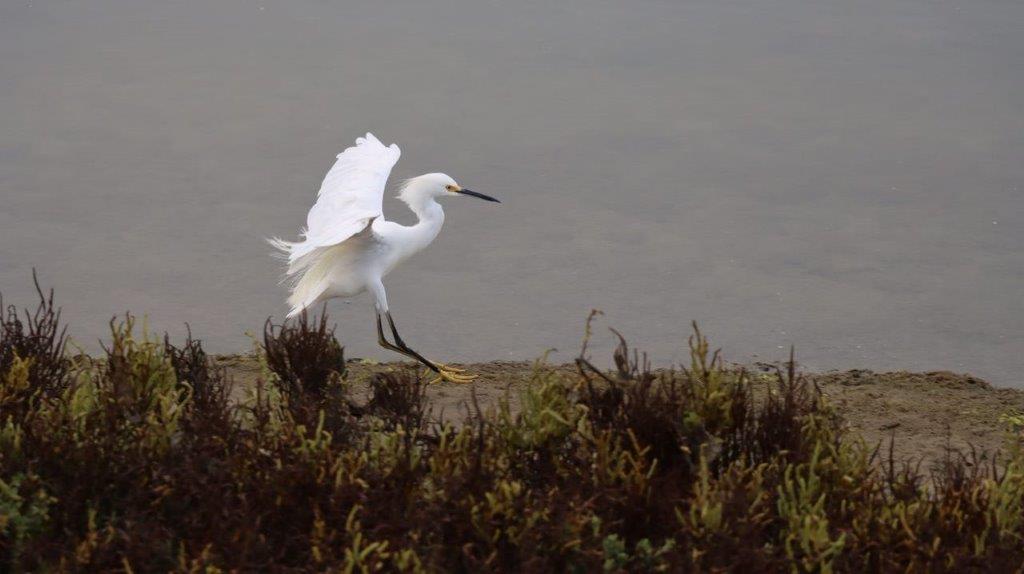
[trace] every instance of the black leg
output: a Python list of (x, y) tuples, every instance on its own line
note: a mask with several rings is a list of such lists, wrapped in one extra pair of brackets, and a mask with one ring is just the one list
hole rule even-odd
[(421, 363), (436, 373), (440, 373), (440, 369), (430, 361), (426, 359), (421, 355), (407, 346), (398, 334), (393, 320), (389, 312), (386, 314), (395, 340), (395, 344), (388, 342), (384, 334), (381, 318), (379, 312), (377, 315), (377, 321), (378, 341), (381, 346), (415, 360)]
[(430, 361), (426, 359), (421, 355), (409, 347), (402, 339), (398, 332), (394, 321), (390, 312), (389, 311), (385, 313), (396, 345), (405, 351), (407, 355), (414, 358), (436, 372), (440, 372), (440, 369)]
[(386, 316), (392, 333), (396, 344), (403, 347), (408, 348), (407, 346), (401, 338), (397, 331), (395, 323), (392, 316), (390, 312), (386, 312)]

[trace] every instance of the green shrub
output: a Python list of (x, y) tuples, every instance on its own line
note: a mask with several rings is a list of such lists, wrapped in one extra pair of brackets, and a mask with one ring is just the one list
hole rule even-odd
[(954, 453), (928, 475), (909, 463), (880, 459), (856, 437), (846, 436), (834, 411), (790, 364), (762, 389), (745, 372), (726, 368), (698, 330), (690, 340), (691, 363), (678, 371), (656, 371), (620, 337), (611, 370), (597, 368), (583, 349), (575, 373), (538, 365), (514, 412), (508, 399), (486, 412), (477, 407), (462, 425), (443, 424), (432, 418), (419, 374), (410, 370), (374, 375), (369, 401), (360, 404), (349, 395), (342, 349), (324, 319), (266, 328), (263, 344), (268, 375), (243, 398), (231, 398), (230, 386), (189, 333), (181, 347), (155, 338), (130, 315), (113, 323), (102, 361), (66, 361), (59, 319), (50, 298), (38, 320), (6, 319), (0, 382), (0, 569), (11, 571), (137, 571), (662, 572), (689, 571), (812, 572), (1013, 570), (1024, 560), (1024, 459), (1018, 453), (1004, 466), (982, 465), (977, 455)]

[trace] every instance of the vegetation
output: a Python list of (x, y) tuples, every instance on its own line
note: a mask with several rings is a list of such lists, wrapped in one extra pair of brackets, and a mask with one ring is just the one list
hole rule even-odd
[(691, 364), (675, 372), (656, 372), (621, 339), (611, 371), (595, 368), (584, 346), (574, 375), (538, 366), (515, 414), (506, 400), (490, 411), (474, 407), (463, 425), (437, 423), (424, 400), (424, 383), (413, 370), (375, 375), (369, 401), (352, 399), (342, 349), (324, 320), (266, 326), (262, 346), (265, 380), (251, 389), (234, 389), (190, 335), (180, 347), (147, 334), (129, 315), (113, 323), (103, 359), (68, 358), (59, 313), (43, 292), (34, 314), (10, 308), (0, 321), (0, 569), (11, 571), (453, 571), (608, 571), (1006, 571), (1019, 567), (1024, 558), (1024, 455), (1014, 449), (1007, 464), (985, 466), (952, 452), (943, 465), (927, 473), (844, 434), (836, 413), (790, 365), (767, 382), (724, 367), (699, 330), (690, 338)]

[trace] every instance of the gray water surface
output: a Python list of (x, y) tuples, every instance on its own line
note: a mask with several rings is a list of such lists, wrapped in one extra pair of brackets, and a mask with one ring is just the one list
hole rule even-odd
[[(147, 313), (154, 328), (179, 333), (187, 321), (213, 351), (242, 351), (250, 345), (244, 333), (285, 312), (278, 268), (262, 238), (273, 234), (294, 237), (335, 154), (368, 129), (404, 150), (391, 182), (428, 171), (445, 171), (468, 187), (502, 198), (503, 205), (453, 199), (440, 239), (386, 280), (393, 310), (406, 339), (427, 355), (446, 360), (526, 359), (557, 346), (556, 361), (572, 358), (591, 307), (662, 363), (682, 359), (690, 320), (695, 318), (732, 361), (783, 359), (791, 343), (809, 368), (942, 369), (973, 372), (998, 384), (1024, 387), (1024, 4), (1018, 0), (846, 0), (480, 1), (6, 0), (0, 4), (0, 286), (6, 302), (31, 303), (31, 267), (56, 290), (76, 340), (91, 349), (114, 312)], [(356, 357), (395, 358), (376, 347), (371, 304), (367, 296), (330, 304), (343, 341)], [(384, 213), (399, 222), (411, 219), (389, 191)], [(612, 338), (602, 327), (595, 338), (600, 356)]]

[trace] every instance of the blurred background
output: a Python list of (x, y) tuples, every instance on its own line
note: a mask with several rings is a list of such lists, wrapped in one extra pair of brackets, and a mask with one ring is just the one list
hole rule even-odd
[[(94, 351), (113, 313), (147, 314), (152, 328), (181, 334), (187, 321), (212, 352), (244, 352), (268, 315), (285, 315), (280, 263), (270, 259), (266, 236), (295, 237), (335, 155), (368, 130), (404, 150), (391, 182), (435, 170), (505, 202), (449, 201), (447, 226), (433, 246), (388, 277), (389, 300), (406, 339), (424, 354), (446, 360), (532, 359), (554, 346), (556, 362), (572, 359), (591, 307), (662, 365), (683, 358), (691, 318), (735, 361), (783, 360), (791, 343), (806, 367), (969, 371), (1000, 385), (1024, 386), (1020, 368), (1024, 339), (1024, 5), (1017, 0), (954, 0), (388, 1), (17, 0), (0, 3), (0, 281), (5, 303), (32, 304), (32, 266), (45, 286), (54, 286), (77, 343)], [(328, 307), (350, 356), (397, 359), (377, 346), (369, 297)], [(384, 215), (407, 224), (412, 218), (388, 190)], [(593, 342), (601, 365), (612, 336), (600, 327)]]

